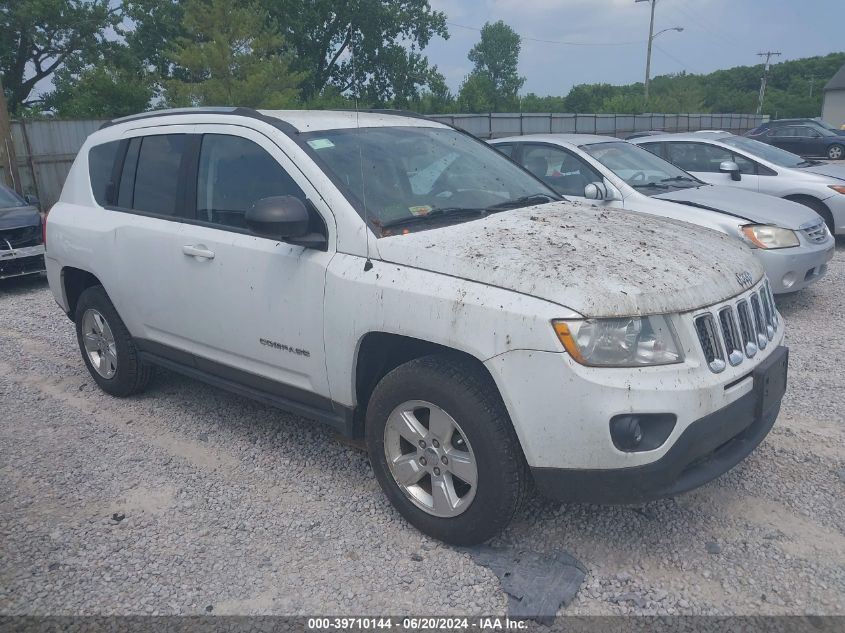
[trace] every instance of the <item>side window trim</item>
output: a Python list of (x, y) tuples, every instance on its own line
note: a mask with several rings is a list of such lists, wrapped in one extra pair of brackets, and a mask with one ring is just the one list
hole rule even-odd
[(204, 133), (190, 134), (187, 140), (186, 147), (180, 167), (180, 176), (177, 197), (180, 202), (183, 217), (187, 220), (197, 221), (197, 188), (201, 145)]

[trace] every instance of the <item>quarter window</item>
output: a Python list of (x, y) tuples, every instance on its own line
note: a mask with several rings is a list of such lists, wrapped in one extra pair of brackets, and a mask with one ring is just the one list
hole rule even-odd
[(178, 186), (180, 167), (187, 136), (183, 134), (146, 136), (142, 138), (136, 171), (132, 205), (135, 210), (162, 215), (177, 215)]
[(88, 155), (88, 167), (90, 182), (95, 200), (99, 205), (104, 206), (113, 204), (114, 186), (112, 179), (112, 173), (120, 141), (114, 141), (98, 145), (90, 148)]
[(230, 227), (245, 228), (244, 215), (259, 199), (275, 196), (293, 196), (305, 202), (305, 194), (276, 160), (255, 142), (243, 138), (227, 135), (208, 134), (203, 136), (200, 154), (197, 187), (197, 219), (203, 221)]

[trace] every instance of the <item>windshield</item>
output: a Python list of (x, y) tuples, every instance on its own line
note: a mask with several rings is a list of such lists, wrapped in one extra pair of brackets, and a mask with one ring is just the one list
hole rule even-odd
[(332, 130), (308, 133), (302, 135), (323, 169), (330, 175), (349, 201), (363, 216), (366, 204), (366, 217), (376, 233), (385, 236), (393, 233), (387, 226), (402, 225), (407, 230), (419, 230), (483, 217), (486, 213), (546, 202), (560, 197), (544, 184), (489, 146), (453, 129), (421, 127), (377, 127), (371, 128)]
[(18, 207), (26, 205), (25, 201), (16, 194), (16, 193), (2, 185), (0, 185), (0, 208)]
[(625, 181), (628, 185), (649, 196), (657, 195), (666, 191), (700, 186), (704, 184), (693, 176), (641, 147), (621, 141), (590, 144), (580, 147)]
[(813, 164), (797, 155), (776, 147), (749, 138), (738, 136), (730, 136), (718, 140), (723, 143), (730, 146), (747, 152), (752, 155), (768, 161), (782, 167), (804, 167)]
[(836, 127), (822, 120), (818, 120), (814, 119), (813, 121), (817, 124), (826, 129), (834, 132), (834, 134), (837, 130), (837, 128)]

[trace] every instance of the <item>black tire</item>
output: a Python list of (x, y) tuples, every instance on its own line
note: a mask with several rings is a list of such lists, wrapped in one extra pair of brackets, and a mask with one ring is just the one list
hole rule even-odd
[(845, 146), (838, 144), (834, 144), (828, 147), (827, 154), (828, 159), (833, 160), (841, 160), (845, 155)]
[[(102, 390), (115, 397), (125, 397), (141, 392), (146, 388), (152, 373), (152, 367), (140, 360), (139, 353), (127, 329), (102, 286), (92, 286), (83, 291), (77, 302), (74, 316), (79, 347), (84, 361), (92, 377)], [(104, 317), (114, 337), (117, 361), (114, 375), (110, 378), (102, 377), (92, 364), (84, 345), (82, 325), (85, 312), (90, 309), (94, 309)]]
[(802, 197), (786, 198), (792, 201), (803, 205), (810, 208), (823, 218), (829, 229), (832, 235), (834, 232), (834, 225), (832, 213), (823, 202), (811, 197), (800, 196)]
[[(366, 419), (366, 441), (371, 463), (379, 483), (391, 502), (405, 519), (422, 532), (447, 543), (458, 545), (471, 545), (483, 542), (499, 533), (519, 510), (528, 494), (531, 478), (521, 447), (496, 386), (486, 372), (471, 360), (455, 355), (437, 355), (419, 358), (402, 365), (387, 374), (376, 386), (369, 401)], [(414, 400), (423, 400), (436, 405), (448, 413), (461, 427), (474, 453), (478, 475), (474, 498), (461, 514), (448, 518), (437, 517), (417, 507), (402, 490), (391, 473), (385, 453), (385, 428), (389, 415), (401, 404)]]

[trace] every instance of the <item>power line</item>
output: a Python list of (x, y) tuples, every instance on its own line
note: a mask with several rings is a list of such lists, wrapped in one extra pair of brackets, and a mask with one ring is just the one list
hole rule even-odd
[(682, 60), (667, 51), (655, 43), (653, 46), (667, 57), (671, 59), (677, 63), (685, 70), (689, 70), (700, 74), (700, 71), (698, 71)]
[[(550, 40), (535, 38), (520, 35), (521, 40), (542, 43), (559, 45), (592, 47), (613, 46), (640, 45), (643, 41), (610, 42), (606, 43), (578, 42)], [(482, 28), (458, 24), (447, 20), (447, 24), (456, 27), (480, 32)]]

